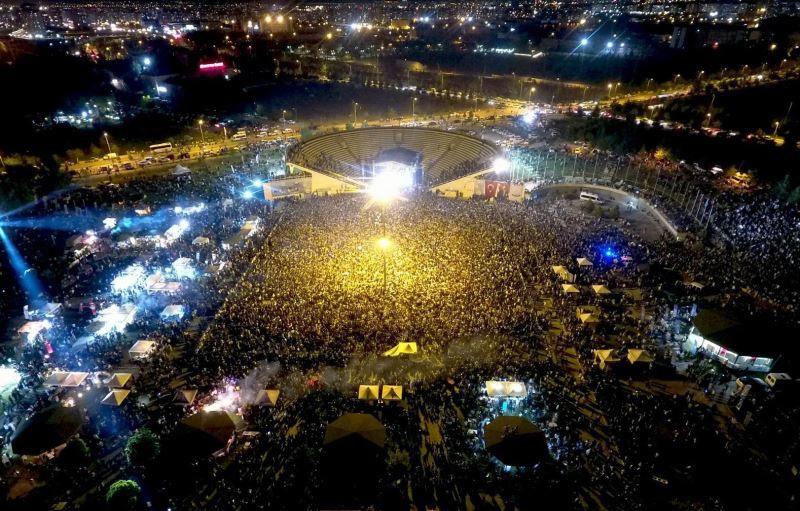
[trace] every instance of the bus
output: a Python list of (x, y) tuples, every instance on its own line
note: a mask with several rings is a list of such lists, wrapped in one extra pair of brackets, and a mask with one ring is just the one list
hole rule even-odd
[(150, 151), (155, 154), (164, 153), (172, 151), (173, 147), (171, 143), (161, 143), (159, 144), (154, 144), (149, 146)]
[(593, 202), (598, 204), (602, 204), (603, 202), (599, 197), (597, 194), (585, 191), (581, 191), (579, 195), (580, 200), (585, 200)]

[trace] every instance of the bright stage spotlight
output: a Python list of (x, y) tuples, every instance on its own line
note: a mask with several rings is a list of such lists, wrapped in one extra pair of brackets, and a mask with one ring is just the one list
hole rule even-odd
[(254, 195), (252, 191), (250, 190), (246, 190), (242, 193), (242, 197), (245, 199), (252, 199)]
[(386, 251), (387, 250), (391, 247), (391, 241), (387, 238), (380, 238), (378, 241), (378, 247), (382, 250)]
[(492, 167), (492, 170), (497, 173), (503, 173), (507, 172), (510, 168), (510, 162), (506, 159), (502, 157), (499, 157), (494, 160)]
[(384, 169), (374, 176), (368, 190), (369, 194), (374, 201), (382, 204), (386, 204), (396, 198), (400, 197), (402, 191), (409, 188), (413, 185), (413, 171), (407, 166), (391, 162), (388, 162), (380, 165)]

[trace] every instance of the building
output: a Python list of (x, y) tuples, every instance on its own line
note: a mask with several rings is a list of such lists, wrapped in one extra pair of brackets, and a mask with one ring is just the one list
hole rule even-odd
[(772, 326), (753, 322), (741, 323), (732, 319), (721, 311), (701, 310), (692, 321), (692, 327), (687, 340), (688, 347), (733, 369), (758, 372), (769, 372), (779, 356), (777, 347), (781, 341), (788, 340), (788, 334)]

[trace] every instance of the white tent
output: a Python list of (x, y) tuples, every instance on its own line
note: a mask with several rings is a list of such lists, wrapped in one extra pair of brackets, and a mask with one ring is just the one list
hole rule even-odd
[(620, 358), (616, 354), (615, 350), (611, 349), (597, 349), (592, 351), (594, 356), (595, 362), (600, 368), (604, 369), (612, 364), (620, 361)]
[(654, 362), (654, 358), (648, 351), (640, 349), (629, 349), (627, 353), (627, 359), (631, 364), (642, 363), (648, 364)]
[(609, 288), (603, 285), (591, 285), (592, 288), (597, 295), (606, 295), (611, 294), (611, 292)]
[(198, 236), (192, 241), (192, 245), (206, 245), (210, 243), (210, 239), (206, 237)]
[(114, 373), (106, 384), (110, 388), (121, 388), (125, 387), (132, 377), (131, 373)]
[(257, 393), (254, 404), (260, 406), (275, 407), (280, 394), (280, 391), (276, 389), (262, 389)]
[(120, 406), (127, 398), (131, 391), (124, 389), (113, 389), (102, 399), (101, 404), (111, 406)]
[(562, 266), (551, 266), (553, 272), (557, 275), (563, 280), (567, 282), (573, 282), (575, 278), (574, 274), (568, 271), (566, 267)]
[(187, 174), (191, 174), (192, 171), (190, 169), (179, 164), (179, 165), (176, 166), (172, 172), (172, 175), (177, 176), (185, 175)]
[(129, 350), (129, 355), (133, 358), (145, 358), (150, 355), (153, 350), (155, 349), (156, 343), (155, 341), (145, 340), (138, 340)]
[(167, 321), (179, 321), (184, 317), (185, 313), (185, 307), (182, 305), (176, 305), (172, 304), (174, 305), (169, 305), (164, 308), (160, 315), (161, 319)]
[(194, 401), (198, 393), (198, 389), (184, 389), (177, 391), (173, 399), (173, 403), (179, 405), (184, 406), (191, 405)]
[(564, 292), (564, 293), (568, 294), (573, 293), (579, 293), (579, 291), (578, 287), (572, 284), (562, 284), (562, 288)]
[(88, 378), (89, 374), (88, 372), (70, 372), (67, 376), (62, 382), (60, 386), (65, 387), (77, 387), (83, 384), (86, 379)]
[(49, 375), (45, 380), (43, 384), (46, 386), (61, 386), (62, 384), (69, 374), (69, 372), (65, 371), (55, 371)]
[(358, 394), (358, 400), (375, 400), (379, 399), (379, 385), (359, 385)]
[(403, 388), (402, 386), (392, 385), (382, 385), (381, 399), (387, 401), (397, 401), (402, 400)]
[(33, 341), (43, 332), (49, 329), (51, 325), (50, 321), (44, 320), (40, 321), (28, 321), (21, 326), (17, 331), (20, 336), (24, 336), (27, 341)]
[(584, 257), (580, 258), (577, 258), (576, 260), (579, 267), (588, 267), (593, 266), (593, 263), (588, 259)]
[(416, 354), (418, 351), (417, 342), (401, 342), (389, 350), (383, 353), (383, 356), (395, 357), (401, 355), (407, 355)]
[(195, 271), (192, 267), (192, 260), (187, 257), (182, 257), (175, 260), (172, 264), (172, 266), (176, 276), (180, 278), (193, 278), (195, 275)]
[(579, 313), (578, 317), (582, 323), (587, 324), (599, 323), (599, 318), (594, 314), (590, 313), (586, 312), (588, 313)]

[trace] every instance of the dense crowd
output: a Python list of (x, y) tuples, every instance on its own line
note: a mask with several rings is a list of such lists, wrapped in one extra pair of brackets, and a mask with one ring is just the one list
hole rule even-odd
[[(382, 208), (367, 208), (364, 196), (311, 197), (273, 207), (259, 200), (241, 201), (239, 192), (282, 160), (283, 149), (266, 145), (238, 169), (220, 165), (183, 178), (161, 177), (132, 180), (116, 186), (76, 191), (49, 201), (30, 215), (65, 225), (115, 208), (120, 216), (145, 205), (157, 211), (204, 202), (208, 208), (193, 215), (191, 233), (166, 247), (148, 243), (124, 246), (114, 243), (72, 267), (77, 278), (61, 290), (47, 289), (55, 298), (98, 302), (131, 299), (103, 290), (116, 272), (136, 260), (152, 270), (188, 254), (200, 267), (224, 259), (224, 268), (186, 286), (181, 295), (140, 314), (125, 335), (113, 334), (79, 351), (69, 350), (88, 318), (59, 326), (53, 353), (43, 358), (41, 346), (26, 347), (19, 365), (25, 378), (3, 417), (3, 439), (8, 441), (19, 418), (67, 396), (61, 391), (40, 391), (42, 377), (55, 367), (111, 372), (123, 362), (125, 349), (137, 338), (155, 339), (159, 348), (145, 361), (126, 361), (137, 369), (133, 401), (114, 409), (85, 405), (88, 422), (83, 431), (96, 462), (70, 476), (59, 469), (46, 476), (54, 495), (125, 473), (136, 474), (119, 459), (123, 440), (144, 425), (167, 441), (181, 418), (211, 402), (221, 386), (232, 380), (246, 390), (270, 386), (282, 390), (276, 409), (245, 406), (241, 411), (253, 435), (237, 439), (221, 459), (196, 460), (179, 473), (144, 480), (155, 502), (177, 509), (212, 505), (220, 510), (318, 508), (326, 474), (321, 472), (325, 425), (347, 411), (374, 413), (387, 428), (386, 470), (375, 476), (380, 498), (408, 507), (527, 509), (545, 501), (553, 509), (579, 509), (595, 499), (621, 509), (645, 509), (660, 496), (659, 480), (675, 481), (691, 492), (685, 501), (708, 507), (730, 497), (718, 477), (726, 463), (748, 473), (771, 474), (769, 464), (751, 453), (745, 440), (722, 427), (702, 389), (692, 382), (681, 383), (679, 391), (653, 391), (644, 378), (602, 371), (594, 366), (594, 349), (646, 349), (655, 354), (659, 373), (675, 377), (670, 362), (682, 357), (679, 345), (689, 308), (703, 299), (695, 287), (670, 288), (678, 282), (699, 281), (726, 297), (762, 278), (751, 269), (754, 259), (726, 256), (726, 247), (647, 240), (621, 223), (586, 214), (555, 193), (522, 203), (451, 200), (420, 192)], [(546, 433), (552, 458), (534, 468), (508, 471), (485, 453), (480, 430), (488, 420), (509, 410), (531, 417)], [(762, 229), (729, 239), (736, 249), (770, 263), (758, 272), (771, 272), (780, 257), (793, 257), (779, 240), (797, 242), (792, 231)], [(525, 381), (532, 392), (518, 404), (486, 400), (482, 382), (497, 378)], [(358, 384), (403, 384), (405, 391), (402, 407), (355, 400)], [(727, 215), (721, 226), (773, 218), (778, 210), (765, 201)], [(250, 216), (257, 216), (263, 228), (230, 251), (219, 247)], [(181, 323), (165, 323), (156, 314), (163, 304), (177, 299), (192, 311)], [(401, 341), (418, 342), (420, 355), (394, 361), (379, 355)], [(42, 267), (63, 261), (60, 236), (32, 262)], [(174, 389), (198, 388), (198, 402), (184, 408), (171, 404)], [(574, 275), (579, 294), (566, 294), (552, 266), (563, 265)], [(43, 228), (16, 237), (25, 248), (47, 240), (52, 234)], [(610, 157), (601, 171), (608, 179), (628, 169), (628, 160)], [(567, 156), (562, 164), (593, 165), (599, 158)], [(578, 316), (579, 309), (593, 311), (601, 321), (588, 325)], [(211, 246), (201, 250), (190, 242), (196, 236), (208, 237)], [(614, 292), (608, 297), (592, 292), (591, 284), (601, 284)], [(588, 258), (592, 266), (578, 266), (575, 258)]]

